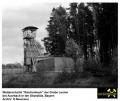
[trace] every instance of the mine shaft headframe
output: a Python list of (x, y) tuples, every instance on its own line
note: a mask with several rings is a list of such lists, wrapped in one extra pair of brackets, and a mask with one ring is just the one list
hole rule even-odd
[(39, 28), (32, 26), (28, 26), (22, 29), (23, 32), (27, 30), (31, 30), (32, 32), (37, 30)]
[(22, 29), (23, 35), (23, 39), (35, 39), (36, 37), (36, 30), (39, 28), (32, 26), (28, 26)]

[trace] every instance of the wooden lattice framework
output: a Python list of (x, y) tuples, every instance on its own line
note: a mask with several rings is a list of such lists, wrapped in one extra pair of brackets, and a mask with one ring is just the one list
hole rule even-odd
[(22, 29), (23, 33), (24, 49), (24, 66), (26, 71), (30, 71), (31, 68), (31, 72), (32, 71), (36, 72), (36, 64), (37, 60), (36, 62), (37, 58), (39, 58), (41, 56), (43, 48), (42, 47), (38, 41), (36, 41), (36, 32), (38, 28), (33, 26), (27, 26), (29, 27), (24, 27), (26, 28)]

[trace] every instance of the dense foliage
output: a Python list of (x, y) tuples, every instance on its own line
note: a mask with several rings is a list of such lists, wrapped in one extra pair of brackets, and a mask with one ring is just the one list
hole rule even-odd
[(57, 56), (62, 56), (66, 55), (65, 49), (66, 45), (67, 44), (65, 44), (68, 39), (73, 39), (76, 44), (80, 47), (82, 48), (85, 60), (87, 60), (89, 57), (101, 60), (99, 61), (105, 65), (109, 65), (113, 56), (113, 49), (114, 51), (117, 47), (118, 43), (118, 17), (117, 19), (118, 13), (118, 7), (117, 3), (79, 3), (81, 4), (75, 3), (70, 3), (70, 7), (66, 9), (60, 6), (57, 8), (53, 8), (49, 22), (46, 29), (47, 29), (49, 36), (43, 39), (46, 50), (46, 51), (52, 55)]

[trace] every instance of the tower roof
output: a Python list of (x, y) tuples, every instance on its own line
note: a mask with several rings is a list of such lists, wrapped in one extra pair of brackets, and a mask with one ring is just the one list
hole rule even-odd
[(37, 27), (32, 26), (28, 26), (22, 29), (23, 32), (27, 30), (29, 30), (34, 31), (38, 29)]

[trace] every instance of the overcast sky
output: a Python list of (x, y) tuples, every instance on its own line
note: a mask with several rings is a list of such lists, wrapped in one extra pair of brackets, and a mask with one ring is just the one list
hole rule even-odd
[(22, 33), (21, 29), (27, 26), (35, 26), (39, 28), (39, 30), (37, 32), (37, 40), (40, 41), (46, 36), (47, 36), (47, 31), (45, 29), (46, 25), (47, 26), (50, 15), (53, 7), (58, 7), (60, 5), (66, 7), (70, 4), (69, 3), (65, 4), (65, 3), (38, 3), (36, 4), (31, 4), (16, 6), (12, 6), (4, 8), (3, 7), (2, 14), (2, 63), (6, 64), (7, 63), (13, 63), (18, 62), (22, 63), (23, 59), (23, 44)]

